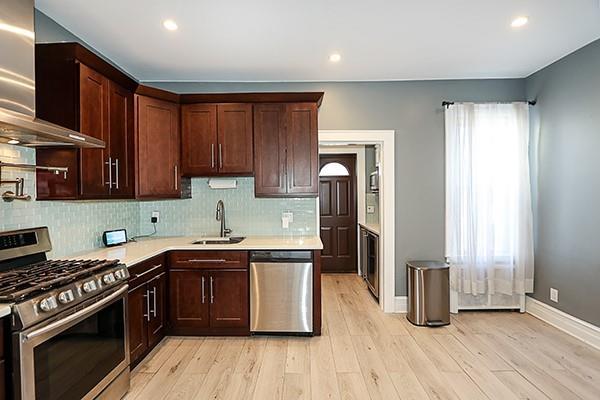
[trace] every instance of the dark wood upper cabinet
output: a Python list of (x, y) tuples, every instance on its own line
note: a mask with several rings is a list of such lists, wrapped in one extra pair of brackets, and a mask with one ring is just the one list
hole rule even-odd
[(36, 44), (36, 115), (40, 118), (103, 140), (106, 144), (105, 149), (68, 149), (53, 147), (41, 148), (36, 151), (38, 163), (70, 167), (67, 179), (40, 171), (37, 175), (38, 199), (85, 199), (132, 198), (134, 194), (133, 125), (133, 91), (137, 83), (80, 45), (74, 43)]
[(112, 183), (109, 179), (111, 166), (109, 160), (110, 147), (108, 117), (109, 81), (101, 74), (79, 62), (79, 88), (80, 94), (79, 107), (80, 121), (79, 132), (103, 140), (106, 144), (106, 149), (81, 149), (80, 162), (80, 196), (86, 198), (101, 198), (109, 195)]
[(217, 173), (217, 106), (210, 104), (192, 104), (181, 106), (182, 118), (182, 173), (186, 176), (209, 176)]
[(233, 104), (219, 104), (217, 107), (218, 146), (217, 151), (218, 169), (220, 174), (237, 175), (252, 175), (253, 171), (253, 121), (252, 104), (243, 104), (235, 103)]
[(186, 104), (182, 106), (182, 161), (183, 175), (188, 176), (249, 175), (253, 174), (253, 142), (252, 119), (252, 104), (233, 103), (231, 104)]
[(318, 154), (317, 105), (314, 103), (292, 103), (286, 105), (286, 116), (288, 121), (286, 125), (287, 151), (287, 193), (291, 195), (297, 195), (318, 196), (318, 169), (319, 165)]
[(287, 194), (286, 167), (286, 132), (285, 125), (286, 121), (285, 104), (258, 104), (254, 106), (254, 142), (255, 194), (257, 197), (280, 196)]
[(182, 194), (181, 189), (179, 113), (179, 105), (174, 103), (145, 96), (135, 95), (136, 117), (136, 150), (137, 182), (136, 198), (180, 198)]
[(119, 85), (111, 81), (109, 85), (109, 111), (108, 115), (110, 150), (110, 158), (112, 178), (111, 197), (115, 197), (132, 198), (135, 194), (135, 170), (134, 137), (134, 106), (133, 93), (125, 89)]
[(313, 197), (318, 196), (318, 154), (317, 103), (289, 103), (287, 104), (265, 104), (255, 105), (254, 118), (255, 164), (255, 197)]

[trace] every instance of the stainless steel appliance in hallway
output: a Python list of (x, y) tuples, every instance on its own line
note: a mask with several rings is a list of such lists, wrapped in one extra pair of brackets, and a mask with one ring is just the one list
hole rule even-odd
[(312, 253), (308, 251), (256, 251), (250, 253), (250, 308), (251, 332), (260, 333), (313, 334), (313, 270)]

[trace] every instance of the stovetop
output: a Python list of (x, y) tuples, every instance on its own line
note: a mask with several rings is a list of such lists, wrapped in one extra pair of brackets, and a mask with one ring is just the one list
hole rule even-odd
[(75, 281), (95, 274), (101, 271), (109, 269), (118, 265), (118, 260), (49, 260), (26, 266), (11, 269), (0, 273), (0, 302), (10, 303), (22, 301), (36, 296), (42, 293), (68, 284)]
[(117, 260), (46, 260), (46, 254), (52, 250), (48, 229), (43, 227), (0, 233), (0, 303), (12, 303), (12, 329), (17, 330), (26, 328), (46, 320), (58, 319), (107, 295), (125, 288), (129, 277), (128, 268)]

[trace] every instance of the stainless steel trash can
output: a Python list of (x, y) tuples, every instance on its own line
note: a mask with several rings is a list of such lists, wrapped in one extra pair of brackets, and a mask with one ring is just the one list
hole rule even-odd
[(407, 319), (412, 323), (419, 326), (441, 326), (450, 324), (449, 291), (449, 267), (446, 263), (439, 261), (408, 261), (407, 267), (408, 308)]

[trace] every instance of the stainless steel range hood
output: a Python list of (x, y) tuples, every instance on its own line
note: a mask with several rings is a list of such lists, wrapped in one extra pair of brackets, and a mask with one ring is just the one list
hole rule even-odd
[(0, 0), (0, 142), (30, 146), (67, 146), (101, 148), (105, 147), (105, 143), (98, 139), (48, 122), (35, 117), (35, 63), (34, 0)]

